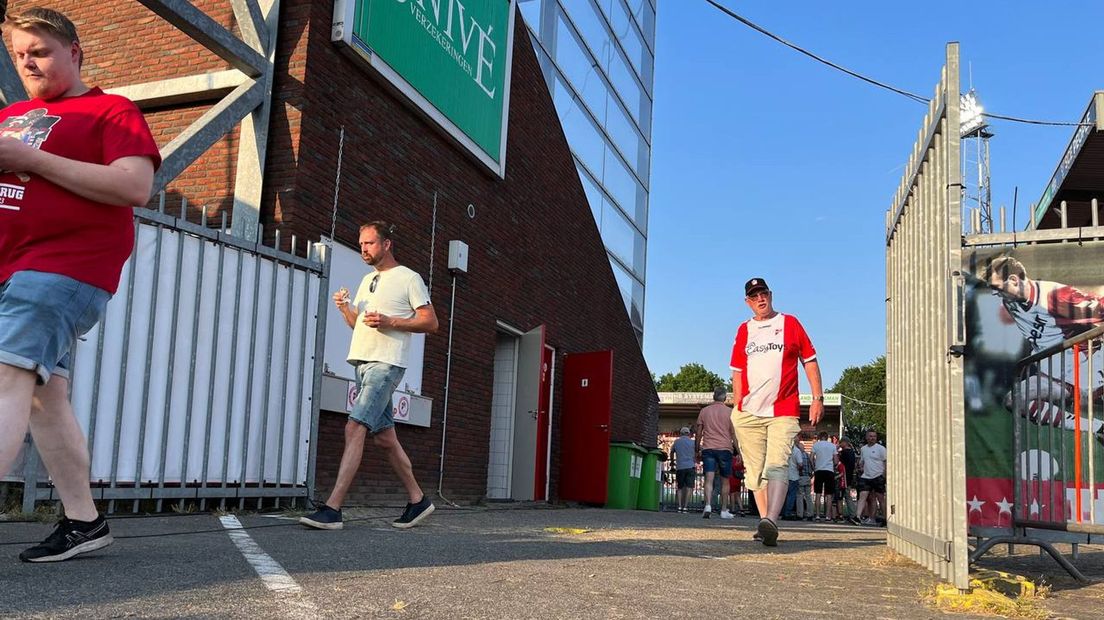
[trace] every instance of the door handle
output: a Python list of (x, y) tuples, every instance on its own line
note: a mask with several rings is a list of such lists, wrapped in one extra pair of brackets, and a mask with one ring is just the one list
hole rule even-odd
[(534, 410), (530, 410), (529, 412), (535, 420), (539, 418), (539, 416), (538, 411)]
[(597, 427), (604, 430), (608, 430), (609, 426), (610, 425), (604, 424), (600, 424), (602, 425), (597, 425)]

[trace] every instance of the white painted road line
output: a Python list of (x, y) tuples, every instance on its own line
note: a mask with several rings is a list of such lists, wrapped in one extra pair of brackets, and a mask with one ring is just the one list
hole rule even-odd
[[(266, 588), (279, 594), (302, 595), (302, 588), (286, 571), (280, 564), (265, 552), (247, 533), (238, 519), (234, 515), (220, 516), (220, 523), (228, 530), (228, 534), (246, 560), (253, 568), (261, 579)], [(318, 618), (318, 611), (308, 599), (301, 599), (296, 606), (303, 612), (312, 613)]]

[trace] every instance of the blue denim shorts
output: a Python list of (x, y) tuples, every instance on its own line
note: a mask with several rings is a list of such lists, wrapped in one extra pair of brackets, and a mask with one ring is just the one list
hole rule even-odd
[(356, 366), (357, 384), (357, 393), (350, 416), (351, 419), (367, 427), (372, 435), (394, 427), (392, 404), (392, 396), (405, 372), (405, 368), (380, 362), (362, 362)]
[(712, 472), (717, 472), (723, 477), (731, 477), (733, 456), (730, 450), (703, 449), (701, 453), (703, 472), (707, 473)]
[(0, 363), (36, 372), (39, 385), (47, 383), (51, 373), (69, 379), (70, 352), (79, 337), (87, 332), (103, 317), (110, 294), (106, 291), (62, 275), (33, 271), (18, 271), (0, 286)]

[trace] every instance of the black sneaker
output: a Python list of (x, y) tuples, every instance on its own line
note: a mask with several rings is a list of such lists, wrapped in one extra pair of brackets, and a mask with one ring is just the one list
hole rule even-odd
[(415, 526), (434, 511), (435, 507), (428, 497), (423, 494), (423, 499), (416, 503), (408, 503), (401, 517), (393, 522), (391, 526), (402, 529), (407, 529)]
[(779, 533), (777, 525), (771, 520), (767, 518), (760, 519), (757, 529), (757, 532), (763, 545), (772, 547), (777, 546), (777, 541)]
[(309, 515), (301, 517), (298, 521), (302, 524), (312, 528), (329, 530), (337, 530), (343, 528), (341, 510), (332, 508), (325, 504), (320, 504), (317, 511)]
[(54, 562), (66, 560), (74, 556), (103, 548), (113, 543), (107, 523), (101, 514), (93, 522), (84, 522), (62, 519), (57, 525), (53, 533), (41, 543), (22, 552), (19, 557), (24, 562)]

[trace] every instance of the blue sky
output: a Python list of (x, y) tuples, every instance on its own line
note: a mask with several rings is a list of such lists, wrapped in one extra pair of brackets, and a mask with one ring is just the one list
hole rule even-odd
[[(884, 285), (884, 219), (927, 107), (830, 69), (741, 25), (702, 0), (667, 0), (658, 4), (654, 114), (644, 351), (651, 370), (659, 375), (696, 361), (726, 377), (732, 338), (739, 323), (751, 315), (743, 300), (743, 282), (762, 275), (774, 289), (776, 309), (800, 317), (817, 346), (827, 389), (848, 366), (862, 365), (885, 352)], [(937, 2), (924, 5), (884, 2), (724, 2), (726, 6), (770, 31), (850, 69), (930, 98), (938, 81), (948, 40), (960, 42), (963, 91), (972, 83), (987, 112), (1045, 120), (1079, 121), (1094, 90), (1104, 88), (1104, 50), (1093, 26), (1104, 22), (1103, 2)], [(1073, 132), (1071, 127), (1039, 127), (994, 120), (990, 152), (994, 209), (1006, 204), (1010, 219), (1014, 186), (1019, 186), (1018, 221), (1022, 229), (1031, 203), (1038, 200)]]

